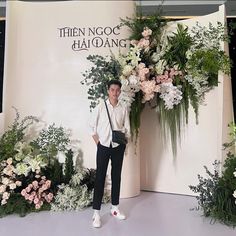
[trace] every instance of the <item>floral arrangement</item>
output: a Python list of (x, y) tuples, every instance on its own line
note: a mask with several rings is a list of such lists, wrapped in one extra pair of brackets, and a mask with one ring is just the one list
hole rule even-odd
[(131, 29), (130, 46), (127, 53), (116, 56), (112, 54), (110, 58), (97, 55), (86, 58), (95, 64), (82, 75), (86, 78), (81, 83), (89, 86), (88, 94), (91, 101), (91, 110), (99, 103), (99, 99), (107, 95), (104, 89), (105, 83), (111, 79), (119, 79), (122, 83), (122, 91), (119, 99), (130, 108), (130, 116), (132, 136), (137, 136), (140, 125), (140, 116), (145, 104), (149, 104), (151, 108), (155, 108), (159, 115), (164, 141), (169, 134), (171, 136), (173, 154), (176, 155), (177, 151), (177, 138), (180, 138), (180, 134), (181, 126), (188, 122), (188, 111), (190, 103), (196, 113), (196, 122), (198, 122), (198, 113), (199, 107), (204, 101), (205, 94), (218, 85), (218, 70), (229, 75), (231, 64), (229, 58), (221, 48), (219, 43), (229, 40), (229, 37), (225, 35), (225, 27), (219, 22), (216, 27), (211, 24), (207, 27), (203, 27), (198, 23), (190, 29), (182, 24), (178, 24), (175, 32), (169, 30), (172, 22), (168, 22), (159, 15), (148, 17), (137, 16), (134, 20), (129, 18), (121, 20), (121, 26), (127, 26)]
[(205, 178), (199, 175), (198, 176), (199, 183), (195, 186), (191, 185), (189, 187), (193, 192), (198, 194), (197, 197), (199, 207), (195, 208), (198, 210), (202, 210), (205, 217), (210, 217), (214, 222), (218, 221), (227, 225), (235, 227), (236, 225), (236, 167), (235, 145), (236, 137), (236, 123), (229, 123), (231, 142), (223, 144), (224, 149), (228, 149), (227, 156), (224, 164), (222, 173), (220, 173), (219, 168), (220, 162), (216, 161), (213, 163), (214, 167), (214, 171), (210, 172), (206, 166), (204, 166), (207, 174)]
[[(0, 138), (1, 155), (0, 162), (0, 217), (15, 213), (23, 216), (31, 212), (37, 212), (43, 210), (58, 210), (81, 209), (92, 204), (92, 196), (96, 171), (82, 167), (78, 147), (74, 145), (70, 137), (70, 132), (62, 127), (57, 127), (53, 124), (42, 129), (38, 134), (33, 137), (29, 133), (32, 128), (40, 123), (38, 119), (32, 116), (26, 117), (21, 121), (18, 111), (16, 109), (16, 117), (13, 123), (8, 129)], [(74, 192), (76, 197), (67, 201), (62, 201), (63, 197), (63, 192), (68, 193), (68, 191)], [(65, 162), (60, 164), (58, 155), (65, 155)], [(109, 201), (109, 192), (103, 197)], [(73, 201), (73, 207), (70, 208), (66, 206)], [(76, 159), (76, 163), (74, 166), (74, 159)]]

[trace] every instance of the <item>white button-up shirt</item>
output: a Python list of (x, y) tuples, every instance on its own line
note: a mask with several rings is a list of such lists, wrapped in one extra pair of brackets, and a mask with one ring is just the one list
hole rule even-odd
[[(112, 133), (106, 108), (104, 100), (95, 108), (92, 114), (89, 123), (90, 133), (93, 137), (93, 135), (97, 135), (99, 139), (100, 142), (103, 146), (110, 147), (110, 144), (112, 144), (112, 147), (117, 147), (119, 144), (112, 142)], [(126, 106), (119, 102), (118, 102), (116, 106), (113, 107), (109, 100), (107, 98), (106, 102), (111, 120), (112, 124), (113, 130), (119, 130), (125, 133), (126, 137), (129, 138), (130, 136), (130, 127), (129, 114), (128, 110)]]

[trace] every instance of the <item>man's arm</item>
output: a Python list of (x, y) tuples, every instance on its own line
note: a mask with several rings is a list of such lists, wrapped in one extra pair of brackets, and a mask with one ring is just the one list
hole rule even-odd
[(125, 121), (124, 122), (125, 134), (127, 138), (130, 138), (131, 134), (130, 133), (130, 126), (129, 111), (127, 107), (125, 109)]
[(99, 107), (97, 106), (92, 113), (90, 118), (89, 125), (90, 133), (92, 137), (96, 144), (98, 144), (99, 140), (99, 138), (97, 134), (97, 127), (99, 115)]

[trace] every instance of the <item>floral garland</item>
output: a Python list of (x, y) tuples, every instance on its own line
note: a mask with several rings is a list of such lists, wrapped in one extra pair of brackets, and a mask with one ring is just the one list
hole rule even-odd
[(148, 104), (158, 112), (160, 119), (163, 141), (166, 141), (169, 135), (171, 139), (173, 155), (176, 156), (177, 150), (177, 138), (180, 138), (181, 127), (188, 122), (188, 111), (190, 103), (196, 113), (196, 121), (198, 124), (198, 115), (199, 105), (204, 102), (204, 98), (206, 93), (218, 85), (218, 71), (228, 74), (230, 73), (230, 59), (220, 47), (220, 42), (229, 40), (229, 37), (225, 35), (225, 27), (219, 22), (215, 28), (211, 23), (208, 27), (203, 27), (198, 23), (190, 30), (182, 24), (177, 24), (177, 32), (168, 32), (168, 22), (159, 15), (148, 18), (141, 17), (122, 19), (121, 26), (127, 26), (131, 29), (130, 46), (126, 54), (120, 54), (116, 58), (113, 54), (110, 58), (106, 58), (96, 55), (87, 58), (96, 65), (82, 75), (86, 78), (81, 83), (90, 86), (88, 92), (91, 103), (91, 108), (95, 107), (98, 103), (100, 98), (105, 96), (104, 91), (104, 84), (111, 79), (119, 79), (122, 83), (122, 91), (119, 99), (130, 108), (130, 116), (132, 136), (137, 136), (140, 125), (140, 116), (145, 104)]

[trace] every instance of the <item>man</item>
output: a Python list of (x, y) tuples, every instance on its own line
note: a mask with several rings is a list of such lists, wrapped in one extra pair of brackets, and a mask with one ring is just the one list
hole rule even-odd
[(95, 109), (92, 115), (92, 119), (90, 121), (91, 134), (97, 146), (96, 165), (97, 166), (93, 200), (93, 207), (94, 211), (93, 218), (93, 226), (97, 228), (97, 227), (101, 227), (101, 221), (100, 212), (101, 204), (104, 192), (104, 187), (108, 163), (111, 158), (111, 181), (112, 179), (111, 198), (112, 204), (111, 211), (111, 215), (118, 219), (124, 219), (127, 217), (121, 213), (118, 207), (119, 203), (121, 173), (124, 153), (126, 146), (125, 144), (120, 144), (112, 142), (112, 132), (109, 120), (105, 103), (106, 102), (112, 125), (114, 130), (119, 130), (125, 133), (127, 139), (130, 135), (130, 131), (129, 114), (127, 108), (117, 100), (121, 92), (121, 82), (118, 80), (112, 80), (108, 82), (108, 99), (99, 104)]

